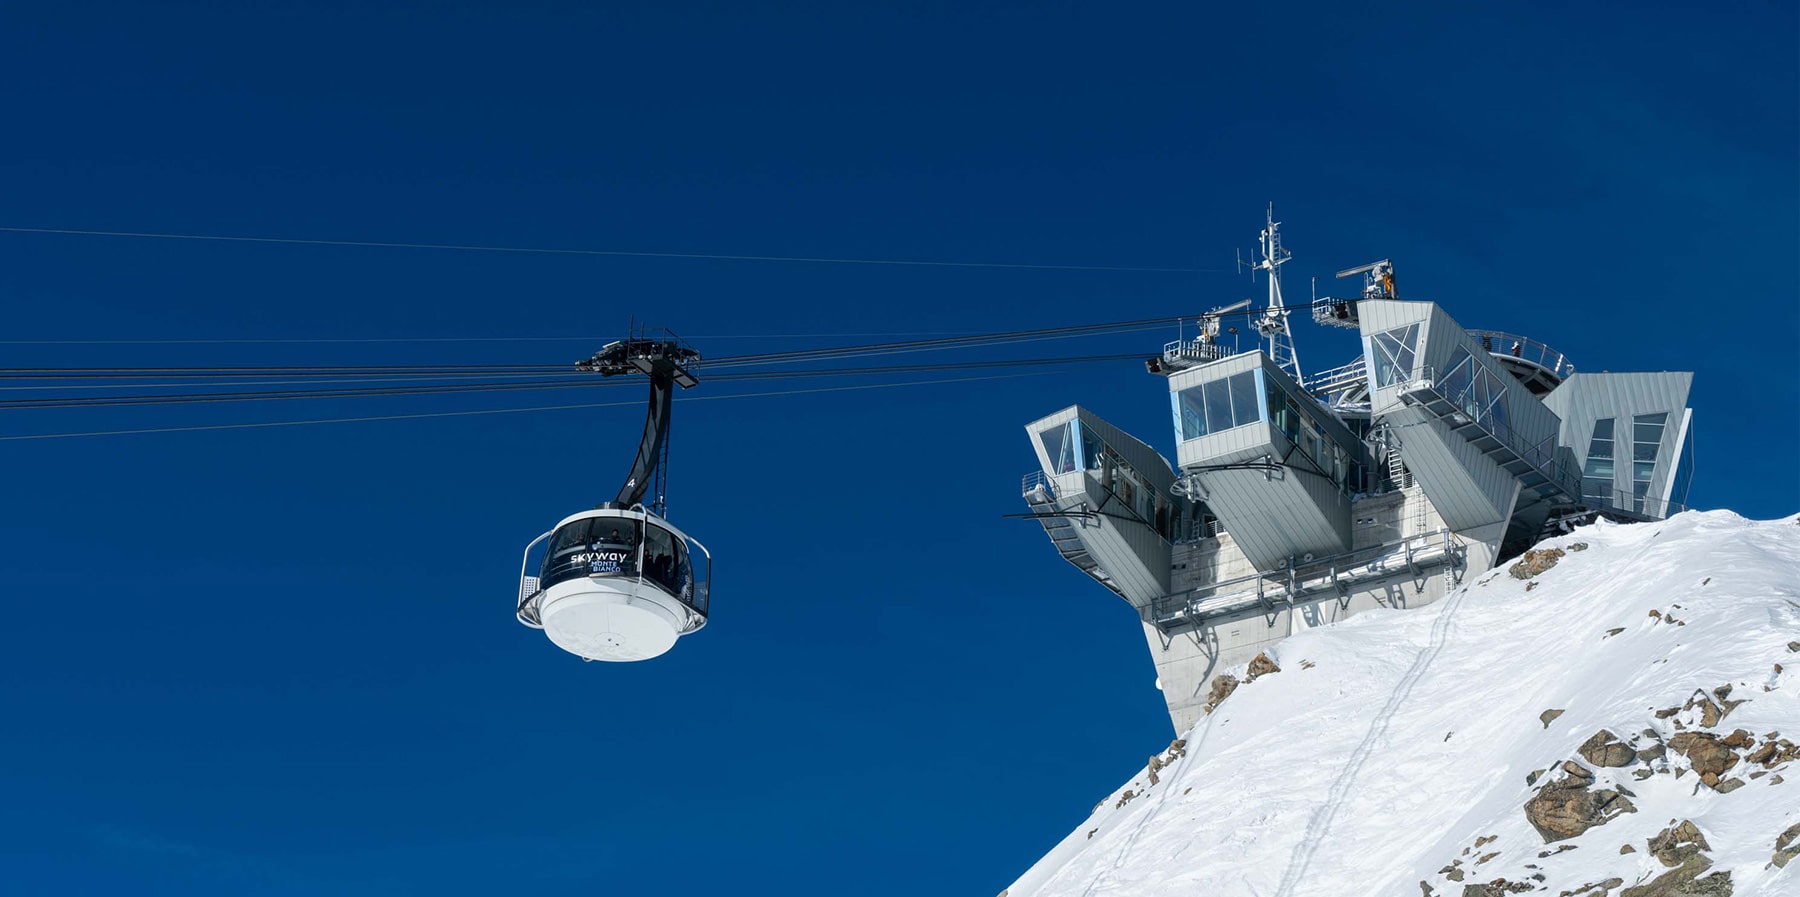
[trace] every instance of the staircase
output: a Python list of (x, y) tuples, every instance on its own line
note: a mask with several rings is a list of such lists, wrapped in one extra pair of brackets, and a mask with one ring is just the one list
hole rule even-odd
[(1580, 501), (1578, 480), (1561, 476), (1552, 456), (1542, 450), (1526, 447), (1504, 424), (1479, 422), (1426, 381), (1406, 388), (1400, 395), (1401, 402), (1423, 408), (1520, 481), (1525, 492), (1542, 499)]
[(1093, 559), (1079, 535), (1078, 528), (1057, 504), (1054, 485), (1050, 478), (1041, 471), (1032, 471), (1022, 479), (1022, 495), (1060, 555), (1070, 563), (1115, 593), (1125, 597), (1107, 572)]

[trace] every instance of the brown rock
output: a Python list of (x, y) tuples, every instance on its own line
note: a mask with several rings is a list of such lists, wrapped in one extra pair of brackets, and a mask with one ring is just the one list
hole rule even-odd
[(1740, 728), (1720, 739), (1720, 743), (1732, 747), (1744, 747), (1751, 743), (1753, 740), (1748, 732)]
[(1696, 773), (1704, 774), (1711, 773), (1716, 776), (1722, 774), (1737, 763), (1739, 758), (1729, 747), (1712, 734), (1703, 732), (1682, 732), (1672, 737), (1668, 744), (1669, 748), (1687, 757)]
[[(1636, 811), (1635, 806), (1619, 792), (1608, 789), (1589, 791), (1593, 779), (1590, 774), (1585, 777), (1571, 776), (1545, 785), (1524, 806), (1527, 818), (1547, 844), (1574, 837), (1623, 813)], [(1576, 768), (1586, 773), (1579, 765), (1570, 763)]]
[(1531, 771), (1526, 777), (1528, 786), (1535, 785), (1537, 779), (1546, 771), (1542, 769)]
[(1643, 781), (1655, 775), (1655, 771), (1648, 768), (1640, 768), (1633, 771), (1633, 776), (1636, 780)]
[(1561, 769), (1571, 778), (1586, 783), (1591, 783), (1594, 777), (1591, 771), (1572, 760), (1563, 762)]
[(1625, 627), (1618, 627), (1607, 630), (1607, 637), (1616, 636), (1616, 635), (1625, 631)]
[(1620, 886), (1624, 880), (1615, 877), (1596, 883), (1583, 884), (1575, 889), (1561, 892), (1558, 897), (1606, 897), (1612, 889)]
[(1708, 859), (1701, 857), (1692, 862), (1696, 868), (1685, 867), (1667, 872), (1647, 884), (1629, 888), (1619, 892), (1618, 897), (1731, 897), (1733, 890), (1730, 873), (1726, 871), (1716, 872), (1702, 879), (1696, 877), (1712, 864)]
[(1703, 692), (1696, 691), (1683, 707), (1683, 711), (1697, 707), (1701, 710), (1701, 726), (1708, 728), (1714, 727), (1724, 717), (1725, 713), (1712, 699)]
[(1800, 822), (1783, 831), (1775, 840), (1775, 849), (1771, 861), (1777, 868), (1785, 868), (1788, 862), (1800, 855)]
[(1742, 779), (1734, 777), (1718, 782), (1714, 787), (1717, 792), (1722, 794), (1732, 792), (1742, 787), (1747, 783)]
[(1788, 643), (1787, 647), (1790, 652), (1800, 652), (1800, 641), (1792, 641)]
[(1654, 715), (1659, 719), (1666, 719), (1679, 713), (1681, 708), (1676, 707), (1673, 707), (1662, 710), (1656, 711)]
[(1769, 782), (1770, 785), (1777, 785), (1783, 783), (1785, 778), (1778, 774), (1770, 777)]
[(1603, 729), (1598, 731), (1576, 750), (1587, 761), (1599, 767), (1622, 767), (1629, 766), (1636, 762), (1636, 752), (1627, 745), (1621, 742), (1610, 731)]
[(1259, 653), (1250, 663), (1248, 667), (1246, 682), (1252, 682), (1264, 675), (1280, 672), (1280, 668), (1264, 653)]
[(1535, 889), (1530, 882), (1513, 882), (1500, 878), (1484, 884), (1473, 884), (1465, 886), (1461, 897), (1504, 897), (1504, 895), (1528, 892)]
[(1584, 551), (1588, 548), (1588, 544), (1584, 542), (1576, 542), (1569, 546), (1568, 550), (1572, 552), (1577, 552)]
[(1710, 851), (1710, 846), (1698, 828), (1690, 821), (1683, 821), (1664, 830), (1648, 840), (1649, 852), (1666, 867), (1674, 868), (1705, 851)]
[(1238, 687), (1239, 683), (1235, 676), (1228, 674), (1220, 674), (1214, 678), (1204, 709), (1209, 714), (1220, 704)]
[(1565, 555), (1564, 550), (1557, 548), (1527, 550), (1518, 561), (1509, 568), (1509, 573), (1514, 579), (1529, 580), (1554, 567), (1559, 559)]
[(1540, 720), (1546, 730), (1548, 725), (1557, 718), (1561, 716), (1565, 711), (1564, 709), (1548, 709), (1540, 714)]
[(1652, 744), (1636, 752), (1635, 756), (1642, 762), (1648, 762), (1666, 757), (1666, 749), (1665, 745), (1659, 742), (1653, 742)]
[(1719, 779), (1717, 774), (1709, 771), (1701, 774), (1701, 778), (1702, 782), (1710, 787), (1718, 785)]
[(1620, 849), (1619, 853), (1622, 855), (1636, 852), (1634, 847), (1629, 844), (1624, 844)]

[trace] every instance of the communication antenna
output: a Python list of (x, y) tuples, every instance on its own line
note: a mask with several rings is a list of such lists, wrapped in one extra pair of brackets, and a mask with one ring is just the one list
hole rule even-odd
[(1280, 223), (1274, 220), (1271, 202), (1267, 210), (1266, 225), (1261, 234), (1261, 260), (1251, 266), (1253, 279), (1255, 270), (1268, 270), (1269, 299), (1268, 306), (1254, 324), (1258, 333), (1268, 341), (1268, 353), (1277, 366), (1287, 370), (1299, 384), (1305, 382), (1298, 360), (1288, 322), (1289, 311), (1284, 306), (1280, 285), (1279, 267), (1291, 259), (1291, 255), (1282, 244), (1279, 233)]

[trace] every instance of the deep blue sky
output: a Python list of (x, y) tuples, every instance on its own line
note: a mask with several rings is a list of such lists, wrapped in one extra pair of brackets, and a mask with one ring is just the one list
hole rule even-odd
[[(1199, 312), (1259, 290), (1228, 269), (1274, 200), (1292, 251), (1290, 295), (1305, 295), (1305, 277), (1391, 255), (1405, 296), (1440, 301), (1464, 324), (1522, 331), (1559, 347), (1586, 370), (1696, 370), (1697, 504), (1772, 518), (1798, 505), (1796, 11), (1756, 1), (1607, 11), (1563, 4), (1495, 10), (1278, 5), (1270, 15), (1196, 5), (867, 4), (9, 3), (0, 9), (0, 225), (712, 253), (1202, 268), (1209, 273), (1157, 274), (529, 256), (0, 234), (0, 340), (593, 336), (593, 343), (175, 345), (0, 345), (6, 366), (573, 361), (619, 332), (630, 314), (678, 328), (714, 355), (821, 343), (755, 335), (983, 331)], [(9, 893), (54, 894), (990, 894), (1000, 890), (1171, 736), (1134, 614), (1057, 558), (1021, 510), (1017, 478), (1033, 464), (1020, 424), (1077, 401), (1171, 451), (1162, 384), (1128, 365), (949, 386), (683, 404), (676, 413), (671, 512), (721, 558), (713, 625), (655, 663), (586, 666), (510, 620), (519, 549), (561, 516), (611, 494), (636, 442), (638, 408), (0, 444), (8, 481), (0, 529), (0, 877)], [(558, 394), (79, 414), (0, 412), (0, 434), (566, 403)], [(1303, 325), (1298, 351), (1312, 370), (1347, 361), (1354, 342)], [(1073, 343), (1067, 351), (1153, 351), (1168, 334)]]

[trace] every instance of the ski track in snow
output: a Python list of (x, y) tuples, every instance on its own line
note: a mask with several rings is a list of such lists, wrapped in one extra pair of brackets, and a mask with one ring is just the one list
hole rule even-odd
[(1350, 759), (1333, 783), (1324, 805), (1316, 812), (1301, 841), (1276, 892), (1276, 897), (1290, 897), (1302, 879), (1319, 844), (1328, 833), (1332, 822), (1355, 780), (1357, 774), (1372, 754), (1376, 745), (1385, 735), (1393, 718), (1442, 649), (1453, 624), (1455, 612), (1468, 593), (1460, 587), (1439, 603), (1440, 609), (1434, 621), (1428, 644), (1419, 653), (1352, 754)]
[[(1786, 647), (1800, 638), (1800, 518), (1754, 523), (1727, 512), (1699, 512), (1658, 523), (1588, 526), (1541, 547), (1588, 543), (1587, 551), (1570, 552), (1531, 588), (1498, 569), (1470, 577), (1435, 607), (1367, 612), (1343, 623), (1299, 632), (1269, 652), (1283, 670), (1245, 684), (1187, 734), (1187, 752), (1151, 787), (1140, 770), (1007, 890), (1010, 897), (1413, 897), (1423, 879), (1442, 897), (1461, 893), (1437, 871), (1455, 860), (1472, 883), (1544, 876), (1536, 897), (1619, 876), (1629, 888), (1664, 872), (1643, 843), (1676, 819), (1692, 819), (1712, 845), (1713, 871), (1730, 871), (1736, 897), (1800, 896), (1800, 862), (1778, 870), (1768, 864), (1776, 834), (1800, 821), (1800, 762), (1766, 774), (1724, 794), (1664, 770), (1644, 780), (1630, 774), (1645, 767), (1596, 768), (1597, 787), (1627, 786), (1637, 809), (1548, 849), (1521, 809), (1533, 792), (1525, 774), (1558, 764), (1600, 728), (1629, 739), (1649, 730), (1666, 742), (1693, 714), (1658, 719), (1653, 711), (1682, 704), (1697, 690), (1733, 684), (1732, 699), (1746, 699), (1714, 731), (1771, 732), (1800, 742), (1800, 656)], [(1538, 714), (1554, 707), (1565, 714), (1545, 725)], [(1137, 799), (1115, 806), (1128, 788)], [(1673, 769), (1688, 762), (1671, 752)]]

